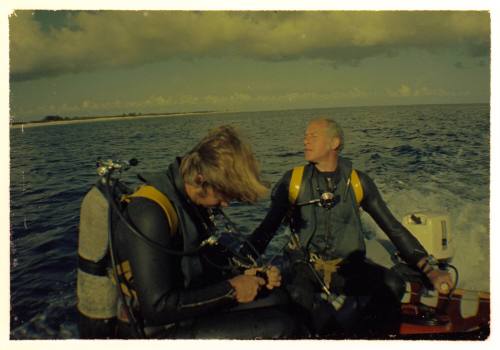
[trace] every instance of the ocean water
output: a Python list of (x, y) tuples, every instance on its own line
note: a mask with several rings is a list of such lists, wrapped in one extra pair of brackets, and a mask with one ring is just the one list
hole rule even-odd
[[(374, 180), (392, 212), (399, 218), (414, 210), (447, 211), (451, 216), (452, 244), (456, 252), (452, 263), (460, 270), (459, 287), (489, 291), (489, 239), (490, 125), (489, 104), (343, 108), (176, 116), (156, 118), (47, 126), (10, 130), (10, 140), (11, 298), (10, 339), (65, 339), (78, 337), (75, 306), (76, 273), (79, 208), (82, 197), (96, 180), (95, 163), (97, 158), (129, 159), (135, 157), (141, 162), (122, 177), (130, 184), (138, 183), (135, 179), (137, 172), (166, 168), (173, 159), (192, 147), (210, 128), (223, 124), (236, 125), (251, 142), (261, 165), (264, 178), (273, 185), (287, 169), (303, 163), (302, 138), (308, 120), (321, 114), (335, 118), (344, 128), (346, 140), (344, 155), (353, 160), (355, 167), (368, 173)], [(265, 201), (254, 206), (238, 205), (228, 209), (228, 213), (244, 232), (251, 232), (265, 215), (269, 202)], [(366, 213), (361, 217), (366, 231), (377, 235), (384, 235)]]

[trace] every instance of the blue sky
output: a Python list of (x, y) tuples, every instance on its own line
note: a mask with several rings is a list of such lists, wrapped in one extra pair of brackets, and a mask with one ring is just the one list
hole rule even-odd
[(198, 11), (35, 11), (19, 10), (9, 17), (10, 43), (10, 114), (14, 121), (38, 120), (47, 115), (67, 116), (108, 115), (135, 112), (175, 112), (201, 110), (238, 111), (373, 105), (456, 103), (488, 103), (490, 98), (490, 14), (486, 11)]

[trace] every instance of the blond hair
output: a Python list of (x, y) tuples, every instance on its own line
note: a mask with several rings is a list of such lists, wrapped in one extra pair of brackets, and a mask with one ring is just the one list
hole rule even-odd
[[(233, 126), (224, 125), (210, 131), (181, 161), (180, 171), (185, 183), (205, 189), (211, 187), (230, 199), (253, 203), (267, 195), (268, 189), (261, 180), (259, 167), (250, 145), (242, 139)], [(203, 183), (198, 182), (199, 175), (203, 175)]]

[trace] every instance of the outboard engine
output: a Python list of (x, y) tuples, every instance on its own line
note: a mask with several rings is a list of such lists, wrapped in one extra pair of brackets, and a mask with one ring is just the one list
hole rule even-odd
[(424, 211), (407, 214), (402, 218), (402, 223), (418, 240), (427, 251), (432, 256), (441, 263), (446, 263), (450, 262), (453, 256), (452, 235), (449, 215), (445, 213)]

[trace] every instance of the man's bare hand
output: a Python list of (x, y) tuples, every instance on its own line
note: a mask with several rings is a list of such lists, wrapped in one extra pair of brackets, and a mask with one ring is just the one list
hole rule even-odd
[(257, 268), (253, 268), (245, 270), (244, 274), (253, 276), (257, 275), (257, 272), (265, 273), (267, 282), (266, 287), (267, 289), (271, 290), (274, 288), (281, 286), (281, 282), (282, 278), (280, 270), (275, 266), (268, 266), (270, 267)]
[(247, 303), (253, 301), (256, 297), (261, 287), (266, 284), (265, 280), (263, 278), (253, 275), (243, 274), (245, 275), (239, 275), (230, 279), (229, 282), (234, 289), (236, 293), (236, 300), (240, 303)]
[(424, 256), (417, 264), (417, 265), (427, 277), (432, 284), (435, 290), (442, 294), (449, 294), (453, 285), (451, 274), (449, 272), (441, 270), (432, 265), (429, 264), (429, 258)]
[(433, 269), (433, 270), (426, 274), (428, 278), (433, 285), (436, 291), (442, 294), (449, 294), (453, 285), (451, 276), (449, 272), (437, 269)]

